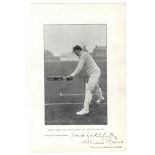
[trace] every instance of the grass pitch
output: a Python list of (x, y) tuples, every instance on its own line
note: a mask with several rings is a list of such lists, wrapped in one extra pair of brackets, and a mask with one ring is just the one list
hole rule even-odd
[[(44, 72), (45, 70), (45, 125), (106, 125), (107, 123), (107, 69), (107, 62), (105, 61), (98, 61), (96, 62), (100, 68), (101, 69), (100, 86), (103, 92), (104, 98), (105, 96), (104, 104), (99, 105), (95, 103), (97, 99), (98, 98), (94, 95), (92, 100), (92, 104), (90, 106), (90, 113), (86, 115), (82, 116), (80, 116), (76, 115), (76, 111), (77, 112), (83, 108), (84, 97), (85, 91), (85, 82), (86, 84), (88, 78), (86, 74), (85, 68), (83, 69), (79, 75), (71, 81), (47, 81), (46, 78), (50, 76), (65, 76), (69, 75), (73, 72), (76, 67), (78, 62), (60, 61), (45, 61)], [(66, 94), (73, 94), (72, 96), (62, 96), (60, 95), (61, 93)], [(79, 96), (73, 95), (75, 94), (84, 94)], [(81, 103), (82, 104), (77, 104), (77, 103)]]
[(46, 105), (45, 108), (45, 125), (107, 125), (107, 104), (99, 104), (101, 105), (95, 104), (91, 104), (90, 107), (90, 113), (82, 116), (76, 115), (76, 111), (77, 112), (83, 108), (83, 105), (81, 104), (58, 104), (56, 105)]

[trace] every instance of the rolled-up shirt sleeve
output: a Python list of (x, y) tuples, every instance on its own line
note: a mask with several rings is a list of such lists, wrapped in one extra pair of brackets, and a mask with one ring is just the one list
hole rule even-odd
[(72, 72), (71, 76), (75, 76), (74, 77), (80, 73), (83, 67), (87, 57), (87, 55), (83, 53), (80, 58), (80, 60), (77, 67), (73, 73)]

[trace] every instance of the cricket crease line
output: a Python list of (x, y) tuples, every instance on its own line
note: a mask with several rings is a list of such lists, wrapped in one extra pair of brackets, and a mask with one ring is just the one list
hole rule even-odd
[[(60, 96), (81, 96), (79, 95), (83, 96), (86, 94), (66, 94), (60, 93)], [(96, 94), (91, 94), (94, 95), (98, 95)]]
[(68, 104), (84, 104), (82, 103), (45, 103), (45, 106), (50, 105), (55, 105)]
[[(60, 62), (64, 62), (61, 60), (43, 60), (46, 62), (53, 62), (57, 61)], [(97, 61), (102, 61), (103, 62), (108, 60), (94, 60)], [(78, 60), (74, 61), (77, 62), (78, 62)]]

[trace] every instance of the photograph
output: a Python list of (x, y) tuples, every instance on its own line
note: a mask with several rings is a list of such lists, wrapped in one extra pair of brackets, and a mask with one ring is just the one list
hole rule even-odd
[(45, 125), (108, 125), (108, 117), (107, 108), (108, 103), (107, 90), (107, 24), (43, 24), (44, 59), (44, 100), (45, 106), (44, 110), (45, 120)]

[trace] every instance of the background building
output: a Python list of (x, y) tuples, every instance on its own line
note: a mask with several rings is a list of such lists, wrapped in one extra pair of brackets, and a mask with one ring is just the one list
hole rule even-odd
[(105, 46), (100, 46), (96, 45), (91, 54), (94, 59), (97, 60), (106, 60), (107, 56), (107, 47)]

